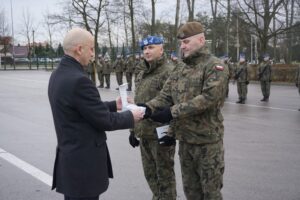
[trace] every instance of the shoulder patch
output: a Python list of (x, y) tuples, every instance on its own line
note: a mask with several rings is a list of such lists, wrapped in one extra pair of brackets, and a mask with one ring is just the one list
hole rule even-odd
[(224, 66), (218, 65), (216, 65), (215, 68), (216, 70), (223, 71), (224, 70)]

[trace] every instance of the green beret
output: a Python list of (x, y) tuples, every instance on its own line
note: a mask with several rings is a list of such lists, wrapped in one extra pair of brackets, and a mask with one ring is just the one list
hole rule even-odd
[(200, 22), (187, 22), (187, 23), (181, 26), (178, 31), (177, 38), (179, 39), (183, 39), (199, 34), (204, 32), (204, 28)]

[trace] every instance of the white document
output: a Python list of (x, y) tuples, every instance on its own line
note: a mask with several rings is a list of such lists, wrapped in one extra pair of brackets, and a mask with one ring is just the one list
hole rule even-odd
[(127, 108), (128, 104), (127, 97), (127, 91), (128, 83), (125, 83), (119, 86), (119, 93), (121, 98), (122, 104), (122, 111), (128, 110)]
[[(163, 125), (165, 126), (157, 127), (156, 130), (158, 138), (159, 139), (166, 135), (167, 135), (169, 127), (169, 125)], [(162, 142), (161, 142), (159, 143), (164, 143)]]
[(122, 111), (137, 109), (138, 108), (142, 110), (145, 115), (145, 112), (146, 108), (141, 106), (138, 106), (134, 104), (128, 103), (127, 98), (127, 91), (128, 83), (125, 83), (119, 86), (119, 91), (122, 103)]

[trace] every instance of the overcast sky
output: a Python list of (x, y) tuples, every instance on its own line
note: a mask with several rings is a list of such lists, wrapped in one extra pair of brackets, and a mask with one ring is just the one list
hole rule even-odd
[[(23, 15), (24, 11), (28, 11), (32, 17), (36, 28), (35, 37), (35, 41), (41, 41), (39, 42), (47, 41), (48, 36), (45, 32), (45, 29), (43, 24), (43, 20), (44, 16), (47, 12), (50, 13), (59, 12), (61, 7), (59, 2), (62, 2), (62, 0), (0, 0), (0, 9), (4, 9), (6, 14), (6, 18), (8, 19), (11, 25), (11, 3), (12, 1), (13, 12), (14, 34), (16, 39), (16, 43), (24, 43), (26, 40), (21, 30), (22, 22), (24, 22)], [(157, 0), (156, 11), (157, 14), (156, 19), (168, 19), (173, 21), (175, 16), (176, 0)], [(64, 33), (57, 32), (55, 36), (54, 42), (61, 42), (58, 40), (62, 40)], [(197, 3), (196, 8), (203, 5), (209, 1), (205, 0), (201, 3)], [(151, 5), (151, 0), (146, 0), (147, 4), (145, 6), (150, 9)], [(185, 0), (181, 3), (185, 5)]]

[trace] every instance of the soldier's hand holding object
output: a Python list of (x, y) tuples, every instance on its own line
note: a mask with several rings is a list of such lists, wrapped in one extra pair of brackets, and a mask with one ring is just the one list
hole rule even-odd
[(167, 136), (164, 136), (158, 140), (160, 145), (167, 146), (171, 146), (176, 144), (176, 142), (175, 138), (174, 138), (170, 136), (166, 135)]
[(135, 136), (135, 135), (134, 131), (130, 130), (129, 141), (130, 145), (134, 148), (138, 146), (139, 146), (139, 141)]
[(165, 108), (160, 108), (151, 115), (150, 117), (153, 121), (162, 123), (166, 123), (170, 122), (173, 118), (171, 112), (170, 107), (163, 107)]
[(121, 110), (122, 108), (122, 104), (121, 97), (117, 97), (116, 102), (117, 110)]
[(143, 119), (146, 119), (150, 117), (152, 113), (152, 111), (150, 107), (143, 103), (137, 103), (137, 106), (145, 107), (146, 109), (145, 108), (145, 113)]

